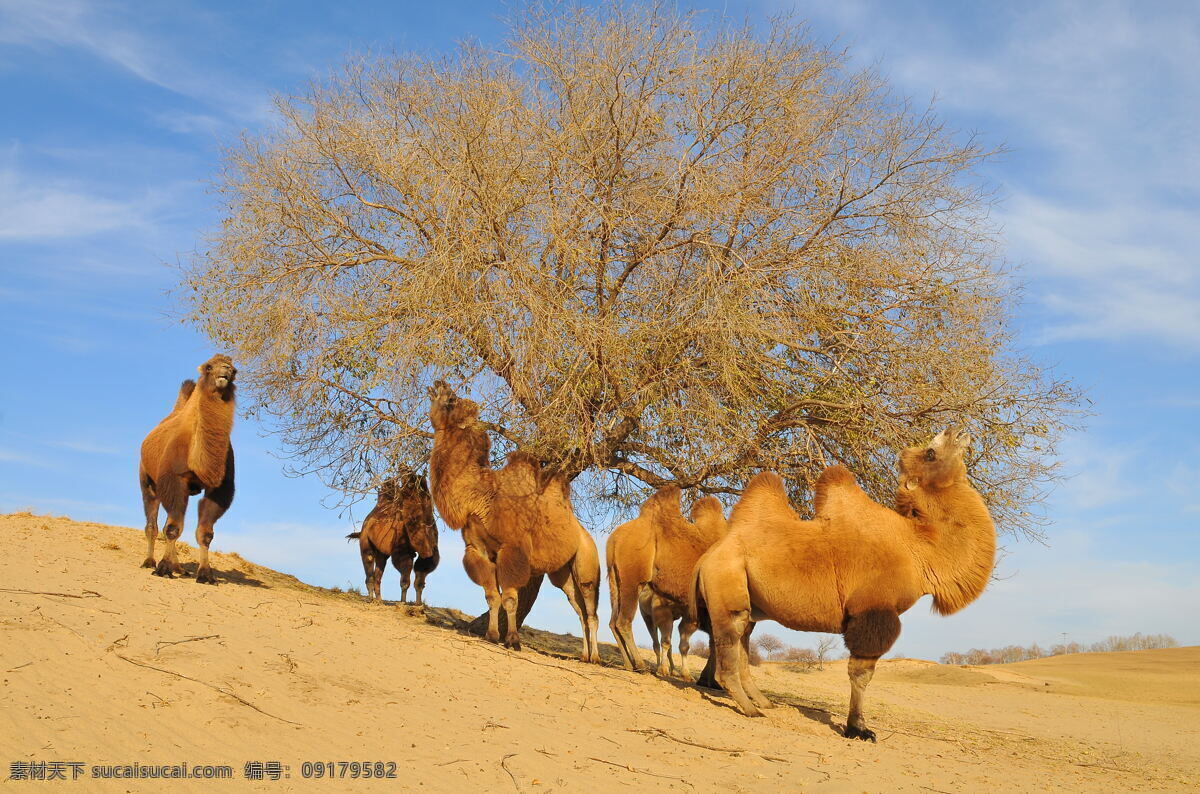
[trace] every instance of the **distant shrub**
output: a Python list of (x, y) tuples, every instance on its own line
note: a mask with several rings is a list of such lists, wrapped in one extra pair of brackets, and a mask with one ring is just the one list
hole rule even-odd
[(1027, 647), (1013, 645), (987, 650), (975, 648), (964, 653), (948, 652), (941, 657), (940, 663), (951, 665), (979, 665), (1008, 663), (1061, 655), (1155, 649), (1177, 647), (1178, 643), (1171, 635), (1161, 634), (1144, 635), (1140, 632), (1126, 636), (1112, 636), (1086, 646), (1077, 642), (1053, 644), (1048, 651), (1035, 643)]

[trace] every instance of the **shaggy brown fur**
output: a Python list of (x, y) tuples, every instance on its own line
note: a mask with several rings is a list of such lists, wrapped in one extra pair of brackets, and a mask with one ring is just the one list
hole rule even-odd
[(789, 506), (781, 478), (768, 472), (751, 479), (732, 514), (730, 533), (703, 557), (695, 571), (693, 610), (706, 612), (712, 623), (717, 681), (731, 693), (745, 715), (760, 716), (759, 708), (771, 706), (749, 676), (747, 640), (754, 621), (772, 619), (791, 629), (842, 634), (851, 655), (848, 668), (852, 691), (846, 736), (874, 740), (862, 717), (862, 699), (878, 658), (892, 646), (900, 631), (899, 615), (925, 594), (932, 594), (935, 610), (948, 615), (966, 606), (983, 591), (994, 565), (995, 528), (982, 499), (967, 479), (963, 456), (970, 437), (949, 428), (927, 445), (902, 452), (896, 511), (873, 502), (840, 465), (827, 469), (817, 483), (815, 520), (803, 522)]
[(346, 536), (351, 539), (357, 538), (365, 573), (368, 599), (381, 600), (380, 585), (389, 556), (401, 576), (402, 593), (401, 602), (407, 602), (411, 572), (416, 571), (416, 605), (422, 605), (426, 576), (436, 568), (440, 559), (437, 532), (429, 490), (424, 476), (405, 470), (398, 479), (389, 479), (382, 484), (376, 505), (364, 520), (360, 531)]
[(655, 493), (643, 504), (638, 517), (620, 526), (610, 535), (605, 549), (611, 605), (610, 627), (628, 669), (640, 671), (641, 665), (632, 634), (634, 611), (639, 609), (652, 638), (657, 660), (657, 673), (663, 677), (674, 672), (675, 666), (670, 647), (671, 632), (675, 620), (682, 618), (679, 628), (680, 676), (690, 681), (686, 662), (692, 634), (697, 626), (686, 617), (692, 570), (700, 556), (725, 533), (727, 528), (720, 502), (713, 497), (704, 497), (692, 507), (692, 522), (685, 520), (680, 508), (680, 488), (669, 485)]
[(470, 578), (484, 589), (489, 611), (487, 640), (499, 641), (499, 608), (504, 607), (508, 625), (505, 645), (519, 649), (518, 592), (534, 576), (548, 574), (552, 583), (562, 589), (581, 620), (584, 661), (599, 662), (597, 606), (599, 563), (595, 542), (575, 517), (569, 498), (570, 482), (561, 475), (545, 476), (535, 458), (519, 451), (510, 455), (506, 467), (497, 471), (488, 467), (490, 440), (478, 421), (479, 407), (471, 400), (457, 397), (445, 383), (438, 380), (428, 391), (431, 400), (430, 417), (435, 433), (430, 465), (430, 481), (434, 504), (449, 527), (462, 531), (466, 548), (462, 562)]
[[(172, 412), (153, 429), (141, 444), (139, 479), (146, 519), (147, 554), (142, 567), (153, 568), (156, 575), (169, 577), (183, 571), (177, 560), (176, 542), (181, 534), (189, 495), (205, 492), (199, 504), (196, 540), (201, 555), (195, 581), (202, 583), (216, 583), (208, 562), (208, 552), (213, 536), (213, 525), (230, 506), (234, 493), (234, 453), (229, 440), (234, 417), (236, 370), (228, 356), (216, 355), (199, 367), (199, 380), (184, 382)], [(160, 506), (167, 510), (166, 552), (156, 566), (154, 560), (154, 547), (158, 532), (158, 513)]]

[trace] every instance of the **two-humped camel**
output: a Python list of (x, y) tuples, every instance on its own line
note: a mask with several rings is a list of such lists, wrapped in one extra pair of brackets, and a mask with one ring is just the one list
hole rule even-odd
[(684, 518), (680, 508), (680, 488), (668, 485), (655, 493), (641, 506), (638, 517), (621, 525), (612, 532), (605, 547), (611, 607), (610, 627), (628, 670), (641, 670), (641, 664), (631, 631), (635, 610), (640, 610), (652, 638), (657, 661), (657, 673), (664, 677), (675, 670), (670, 644), (673, 622), (682, 617), (679, 628), (680, 675), (685, 680), (691, 680), (686, 664), (690, 638), (697, 625), (686, 617), (693, 569), (701, 555), (725, 534), (727, 527), (720, 502), (714, 497), (703, 497), (693, 505), (690, 522)]
[(933, 608), (942, 615), (953, 614), (975, 600), (986, 586), (994, 565), (995, 529), (983, 499), (968, 481), (963, 455), (971, 437), (949, 428), (924, 446), (906, 449), (899, 458), (900, 480), (895, 511), (875, 503), (858, 487), (849, 471), (839, 465), (826, 469), (817, 482), (814, 521), (802, 521), (789, 505), (781, 478), (765, 471), (751, 480), (731, 515), (729, 533), (702, 558), (695, 572), (693, 611), (706, 611), (712, 626), (717, 679), (747, 716), (761, 716), (760, 709), (771, 705), (754, 684), (749, 671), (747, 642), (754, 621), (772, 619), (791, 629), (842, 634), (851, 656), (848, 664), (851, 692), (846, 737), (875, 741), (863, 718), (863, 697), (878, 660), (893, 644), (901, 631), (899, 616), (925, 594), (933, 595)]
[(381, 600), (380, 587), (383, 573), (389, 557), (400, 574), (402, 590), (401, 602), (406, 602), (412, 571), (416, 572), (415, 582), (416, 604), (422, 605), (426, 576), (436, 568), (440, 560), (437, 532), (430, 495), (424, 476), (410, 471), (403, 471), (399, 478), (388, 479), (381, 485), (376, 505), (364, 519), (360, 531), (346, 535), (350, 539), (358, 538), (361, 558), (364, 567), (368, 599)]
[[(234, 417), (236, 371), (229, 357), (217, 354), (199, 367), (199, 379), (183, 381), (173, 411), (151, 431), (142, 443), (138, 478), (146, 517), (147, 554), (142, 567), (153, 568), (156, 575), (169, 577), (183, 571), (177, 560), (176, 540), (181, 536), (189, 496), (205, 491), (199, 503), (196, 540), (201, 554), (195, 580), (200, 583), (216, 583), (207, 559), (214, 523), (230, 506), (234, 493), (234, 452), (229, 441)], [(158, 532), (159, 505), (167, 510), (166, 551), (156, 567), (154, 559), (154, 547)]]
[(484, 590), (489, 612), (486, 639), (499, 642), (499, 608), (504, 608), (508, 625), (504, 645), (519, 650), (518, 591), (534, 576), (548, 574), (552, 583), (563, 590), (582, 623), (584, 661), (599, 662), (597, 606), (600, 562), (594, 541), (575, 516), (569, 497), (570, 481), (562, 475), (544, 475), (536, 458), (521, 452), (510, 453), (506, 467), (493, 471), (489, 464), (490, 439), (479, 421), (479, 405), (468, 399), (459, 397), (440, 379), (428, 391), (431, 400), (430, 417), (435, 433), (430, 462), (430, 485), (437, 510), (449, 527), (462, 531), (466, 547), (462, 563), (469, 577)]

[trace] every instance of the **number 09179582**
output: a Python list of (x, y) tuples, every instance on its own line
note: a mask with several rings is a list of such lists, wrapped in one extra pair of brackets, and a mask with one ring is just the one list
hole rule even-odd
[(308, 779), (335, 778), (369, 778), (393, 779), (397, 777), (397, 763), (393, 761), (389, 762), (377, 761), (321, 761), (313, 762), (307, 761), (301, 764), (301, 777)]

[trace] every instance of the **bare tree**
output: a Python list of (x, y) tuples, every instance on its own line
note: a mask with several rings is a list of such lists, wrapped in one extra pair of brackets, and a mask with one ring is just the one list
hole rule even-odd
[(784, 473), (802, 504), (819, 470), (835, 460), (850, 466), (876, 498), (891, 499), (896, 451), (948, 423), (968, 424), (979, 440), (969, 467), (1000, 527), (1038, 534), (1035, 504), (1054, 472), (1054, 448), (1078, 401), (1077, 393), (1013, 349), (1006, 321), (1016, 285), (999, 257), (987, 192), (973, 172), (989, 149), (946, 128), (934, 112), (894, 96), (878, 73), (851, 70), (843, 53), (812, 41), (801, 26), (780, 18), (765, 36), (661, 5), (532, 11), (512, 22), (507, 40), (495, 49), (470, 43), (448, 58), (395, 57), (358, 59), (298, 97), (281, 98), (275, 126), (230, 148), (217, 184), (224, 220), (186, 270), (182, 291), (191, 321), (237, 359), (251, 410), (280, 434), (298, 472), (313, 471), (350, 498), (371, 491), (396, 465), (423, 466), (431, 442), (424, 388), (434, 376), (449, 379), (481, 402), (502, 453), (519, 445), (573, 477), (588, 469), (589, 496), (626, 506), (667, 482), (733, 495), (748, 476), (768, 467)]
[(784, 661), (794, 664), (793, 668), (804, 672), (808, 672), (819, 667), (819, 662), (817, 653), (808, 648), (787, 647), (782, 654)]
[(824, 670), (824, 664), (831, 656), (832, 651), (836, 648), (839, 643), (840, 637), (833, 635), (825, 635), (818, 640), (816, 653), (819, 669)]
[(764, 634), (754, 638), (754, 642), (767, 660), (771, 659), (774, 654), (784, 648), (784, 643), (777, 637), (768, 634)]

